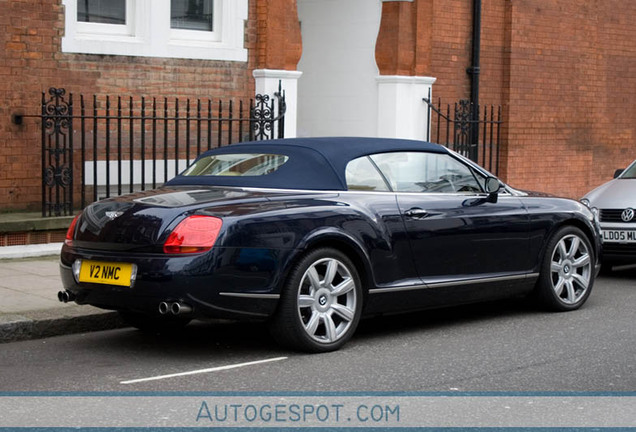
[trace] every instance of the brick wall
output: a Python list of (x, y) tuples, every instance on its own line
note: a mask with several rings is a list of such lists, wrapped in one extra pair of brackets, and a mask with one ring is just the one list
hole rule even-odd
[(598, 24), (605, 20), (595, 2), (583, 1), (527, 1), (512, 3), (511, 17), (510, 84), (508, 107), (508, 153), (506, 169), (509, 182), (578, 198), (591, 188), (590, 172), (593, 168), (593, 151), (602, 151), (605, 146), (598, 138), (605, 133), (612, 134), (601, 121), (604, 114), (605, 82), (607, 78), (599, 61), (605, 47), (599, 44)]
[(466, 68), (470, 66), (471, 60), (472, 16), (472, 2), (464, 0), (447, 0), (443, 1), (433, 1), (433, 27), (431, 48), (432, 52), (431, 61), (431, 76), (438, 78), (433, 87), (434, 99), (441, 98), (443, 102), (451, 103), (462, 98), (468, 98), (470, 94), (470, 83)]
[[(635, 133), (636, 107), (633, 102), (636, 91), (636, 29), (632, 24), (636, 18), (636, 3), (616, 0), (602, 2), (591, 0), (501, 0), (482, 3), (480, 102), (490, 104), (502, 104), (505, 118), (500, 175), (510, 183), (518, 187), (543, 191), (578, 198), (594, 187), (610, 179), (615, 168), (624, 167), (636, 157)], [(448, 102), (470, 97), (469, 76), (465, 73), (471, 59), (471, 1), (434, 1), (433, 57), (431, 75), (439, 78), (434, 87), (434, 96)]]
[(249, 20), (246, 28), (245, 45), (249, 53), (249, 62), (232, 62), (96, 55), (66, 54), (61, 52), (61, 39), (64, 29), (64, 15), (61, 0), (0, 0), (0, 99), (0, 201), (0, 211), (11, 210), (39, 209), (41, 198), (40, 128), (37, 118), (26, 118), (23, 125), (12, 125), (11, 114), (39, 114), (41, 93), (51, 87), (62, 87), (73, 93), (198, 98), (250, 98), (254, 92), (254, 84), (251, 74), (255, 62), (256, 28), (254, 17), (256, 13), (256, 2), (250, 1)]
[[(502, 161), (499, 169), (503, 178), (516, 187), (546, 191), (577, 198), (595, 186), (610, 178), (615, 168), (624, 167), (635, 157), (636, 77), (636, 2), (617, 0), (482, 0), (482, 25), (480, 102), (503, 105), (505, 125), (502, 131)], [(38, 209), (40, 201), (40, 129), (36, 119), (26, 119), (23, 126), (12, 125), (10, 118), (13, 113), (38, 114), (41, 92), (52, 86), (65, 88), (70, 92), (96, 94), (229, 98), (245, 98), (253, 94), (254, 83), (250, 73), (254, 67), (266, 67), (274, 60), (284, 68), (292, 68), (300, 53), (300, 43), (289, 29), (296, 24), (288, 16), (284, 25), (270, 26), (272, 11), (295, 10), (289, 0), (254, 0), (249, 2), (249, 19), (246, 25), (245, 44), (250, 56), (247, 63), (68, 54), (60, 53), (60, 46), (64, 20), (61, 0), (0, 0), (0, 97), (0, 209)], [(410, 14), (415, 20), (415, 73), (437, 77), (433, 96), (450, 103), (470, 95), (470, 81), (466, 69), (471, 62), (472, 0), (417, 0), (417, 9)], [(288, 44), (289, 50), (282, 58), (272, 57), (268, 42), (274, 40), (278, 46)], [(421, 14), (430, 12), (433, 18), (424, 20)]]

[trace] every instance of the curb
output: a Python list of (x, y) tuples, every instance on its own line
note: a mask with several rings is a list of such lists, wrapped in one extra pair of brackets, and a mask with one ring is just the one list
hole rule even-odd
[(72, 221), (75, 216), (50, 216), (46, 217), (39, 213), (29, 212), (31, 213), (3, 213), (0, 218), (0, 232), (43, 232), (57, 230), (67, 230)]
[(65, 308), (28, 312), (21, 314), (6, 314), (0, 315), (0, 343), (22, 341), (76, 333), (115, 329), (127, 326), (116, 312), (106, 311), (88, 306), (70, 306)]
[(26, 245), (12, 246), (6, 246), (0, 247), (0, 260), (9, 259), (16, 259), (36, 257), (41, 257), (58, 255), (59, 256), (63, 243), (49, 243), (47, 244)]

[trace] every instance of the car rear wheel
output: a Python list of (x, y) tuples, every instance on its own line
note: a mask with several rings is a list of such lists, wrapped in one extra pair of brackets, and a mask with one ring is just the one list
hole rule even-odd
[(126, 311), (118, 311), (123, 320), (129, 325), (140, 330), (145, 333), (152, 334), (163, 334), (178, 331), (187, 325), (192, 320), (186, 317), (170, 316), (153, 315), (136, 312)]
[(281, 296), (279, 307), (270, 327), (273, 337), (284, 346), (308, 352), (326, 352), (338, 349), (350, 339), (359, 322), (362, 306), (362, 294), (360, 278), (355, 267), (349, 258), (339, 251), (329, 248), (315, 250), (304, 256), (294, 267), (290, 273)]
[(575, 310), (582, 306), (590, 295), (595, 278), (594, 253), (589, 241), (582, 231), (575, 227), (563, 227), (553, 235), (548, 243), (542, 265), (541, 272), (537, 286), (538, 297), (545, 306), (553, 310), (562, 311)]

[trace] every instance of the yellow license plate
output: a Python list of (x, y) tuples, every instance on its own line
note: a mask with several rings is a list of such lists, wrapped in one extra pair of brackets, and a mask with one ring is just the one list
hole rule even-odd
[(125, 263), (119, 263), (95, 261), (82, 261), (79, 276), (79, 281), (83, 282), (114, 285), (125, 286), (131, 286), (131, 281), (133, 273), (133, 264)]

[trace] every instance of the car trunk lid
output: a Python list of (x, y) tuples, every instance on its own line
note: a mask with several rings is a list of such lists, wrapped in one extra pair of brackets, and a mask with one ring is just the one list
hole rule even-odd
[(91, 204), (84, 210), (77, 223), (73, 244), (78, 248), (118, 251), (140, 251), (156, 252), (160, 250), (167, 237), (175, 226), (188, 215), (203, 214), (226, 218), (262, 211), (267, 208), (285, 206), (284, 196), (310, 194), (309, 192), (244, 189), (227, 187), (181, 187), (177, 186), (156, 189), (107, 199)]

